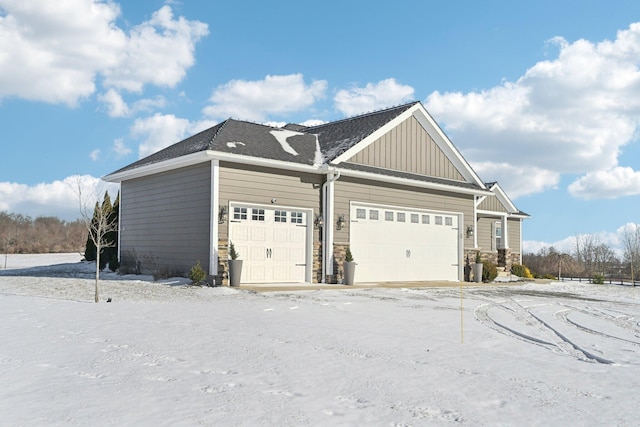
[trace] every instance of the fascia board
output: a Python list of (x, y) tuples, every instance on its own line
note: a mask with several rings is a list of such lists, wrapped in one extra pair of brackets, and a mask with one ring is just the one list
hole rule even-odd
[(125, 180), (133, 179), (168, 171), (205, 162), (215, 160), (257, 166), (262, 166), (271, 168), (288, 170), (300, 172), (321, 173), (319, 166), (306, 165), (267, 159), (213, 151), (208, 150), (190, 154), (177, 158), (142, 166), (138, 168), (117, 173), (109, 174), (102, 179), (109, 182), (121, 182)]
[(476, 211), (478, 215), (487, 215), (491, 216), (504, 217), (509, 216), (509, 213), (505, 212), (497, 211), (483, 210), (479, 209)]
[(395, 177), (370, 173), (366, 172), (356, 171), (338, 168), (337, 170), (340, 172), (341, 176), (345, 176), (383, 182), (430, 189), (450, 192), (462, 194), (477, 195), (492, 195), (492, 193), (487, 190), (477, 189), (479, 190), (458, 187), (451, 185), (419, 181), (406, 178)]
[(466, 160), (429, 113), (421, 104), (417, 104), (418, 107), (415, 112), (414, 116), (421, 124), (444, 153), (447, 157), (468, 181), (477, 185), (484, 189), (486, 188), (484, 183)]
[(121, 182), (125, 180), (133, 179), (167, 171), (193, 165), (211, 160), (210, 159), (205, 151), (201, 151), (176, 158), (146, 165), (141, 166), (136, 168), (120, 172), (113, 173), (105, 176), (102, 179), (109, 182)]
[(510, 213), (497, 211), (481, 210), (476, 210), (477, 214), (481, 215), (485, 215), (501, 217), (505, 216), (509, 218), (523, 219), (527, 219), (531, 217), (530, 216), (521, 214), (519, 213)]
[(347, 160), (359, 152), (363, 150), (389, 131), (411, 116), (415, 110), (420, 106), (419, 102), (417, 104), (408, 109), (384, 125), (343, 153), (330, 162), (336, 165)]

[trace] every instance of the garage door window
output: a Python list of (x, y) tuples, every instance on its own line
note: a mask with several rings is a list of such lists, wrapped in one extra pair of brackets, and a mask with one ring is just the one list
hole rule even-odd
[(255, 221), (265, 221), (265, 210), (263, 209), (252, 209), (252, 220)]
[(385, 221), (393, 221), (394, 219), (394, 213), (390, 211), (385, 211)]
[(397, 213), (397, 221), (400, 222), (405, 222), (406, 216), (406, 214), (404, 213)]
[(411, 214), (411, 223), (419, 223), (419, 215), (417, 214)]
[(435, 216), (435, 224), (437, 225), (441, 225), (443, 224), (443, 220), (442, 216)]
[(357, 209), (356, 212), (356, 219), (366, 219), (366, 209)]
[(286, 211), (282, 211), (276, 210), (275, 213), (274, 217), (274, 221), (280, 223), (286, 223), (287, 221), (287, 213)]
[(450, 217), (445, 217), (445, 225), (448, 226), (452, 226), (452, 218)]
[(234, 220), (246, 220), (247, 218), (247, 208), (235, 207), (234, 208)]
[(303, 222), (303, 213), (301, 212), (291, 212), (291, 223), (300, 224), (304, 223)]
[(430, 224), (430, 216), (428, 215), (422, 215), (422, 224)]
[(369, 213), (369, 219), (372, 220), (378, 220), (379, 218), (379, 211), (377, 210), (370, 210)]

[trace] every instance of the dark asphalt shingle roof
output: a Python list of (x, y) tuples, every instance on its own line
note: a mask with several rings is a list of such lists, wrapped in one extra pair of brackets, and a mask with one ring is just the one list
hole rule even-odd
[(280, 128), (233, 119), (229, 119), (120, 169), (113, 173), (122, 172), (206, 150), (309, 165), (316, 165), (330, 162), (418, 102), (403, 105), (311, 127), (293, 124)]

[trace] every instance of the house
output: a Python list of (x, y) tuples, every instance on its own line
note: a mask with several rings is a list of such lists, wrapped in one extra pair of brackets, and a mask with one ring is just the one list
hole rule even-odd
[(497, 183), (484, 183), (419, 101), (317, 126), (288, 125), (282, 128), (229, 119), (106, 176), (104, 180), (121, 183), (120, 216), (120, 258), (123, 265), (135, 263), (143, 269), (185, 274), (198, 261), (211, 275), (221, 279), (226, 275), (228, 243), (232, 241), (244, 264), (241, 283), (339, 283), (342, 279), (342, 259), (349, 246), (357, 263), (356, 282), (463, 280), (465, 263), (474, 260), (476, 251), (504, 267), (522, 260), (522, 221), (529, 216), (517, 209)]

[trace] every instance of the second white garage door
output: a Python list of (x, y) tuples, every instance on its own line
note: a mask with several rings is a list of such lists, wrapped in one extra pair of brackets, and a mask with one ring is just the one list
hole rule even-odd
[(242, 283), (268, 283), (305, 282), (307, 267), (307, 235), (309, 214), (305, 209), (278, 208), (232, 204), (229, 222), (229, 239), (233, 243), (243, 262)]
[(351, 207), (350, 238), (350, 246), (357, 264), (355, 282), (362, 282), (447, 280), (459, 280), (460, 238), (459, 223), (461, 223), (461, 214), (453, 213), (446, 213), (352, 203)]

